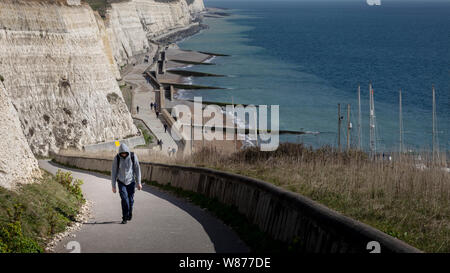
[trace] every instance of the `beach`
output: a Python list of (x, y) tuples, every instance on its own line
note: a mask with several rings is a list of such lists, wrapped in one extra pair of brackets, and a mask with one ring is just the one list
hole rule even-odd
[[(199, 63), (203, 63), (208, 62), (215, 58), (215, 56), (193, 51), (181, 50), (175, 45), (171, 45), (166, 51), (166, 55), (168, 59), (167, 64), (167, 72), (164, 74), (159, 76), (158, 79), (162, 83), (186, 84), (187, 85), (191, 84), (190, 77), (185, 77), (170, 73), (170, 70), (190, 67), (193, 66), (170, 60), (181, 60), (186, 62)], [(193, 144), (193, 149), (198, 151), (203, 148), (210, 148), (215, 149), (219, 152), (230, 153), (237, 151), (242, 147), (242, 142), (238, 140), (237, 141), (231, 140), (214, 140), (210, 141), (206, 140), (195, 140)], [(185, 91), (176, 88), (173, 101), (166, 100), (166, 107), (172, 109), (180, 105), (185, 105), (189, 107), (192, 113), (194, 113), (194, 102), (183, 99), (182, 92)], [(197, 126), (194, 130), (194, 134), (201, 134), (201, 130), (202, 130), (198, 124), (194, 122)], [(211, 117), (203, 117), (202, 122), (203, 125), (210, 121)], [(223, 126), (226, 126), (225, 122), (227, 118), (225, 113), (223, 118), (224, 122)], [(204, 103), (202, 109), (207, 106)], [(225, 132), (223, 135), (223, 139), (225, 139)], [(195, 115), (193, 120), (196, 120)]]

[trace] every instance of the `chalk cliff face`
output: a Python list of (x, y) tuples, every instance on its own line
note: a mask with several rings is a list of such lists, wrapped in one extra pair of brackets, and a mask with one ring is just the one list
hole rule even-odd
[(196, 14), (204, 10), (203, 0), (176, 0), (165, 2), (150, 0), (132, 0), (128, 2), (113, 3), (107, 13), (106, 24), (115, 59), (119, 65), (124, 65), (131, 56), (144, 52), (150, 47), (148, 40), (176, 28), (188, 26), (194, 18)]
[(4, 90), (17, 112), (23, 131), (32, 151), (38, 155), (47, 155), (60, 149), (71, 147), (81, 149), (84, 145), (124, 138), (139, 134), (125, 104), (116, 80), (120, 78), (119, 67), (127, 63), (134, 55), (146, 52), (153, 46), (148, 39), (190, 24), (197, 13), (204, 9), (203, 0), (133, 0), (114, 3), (107, 9), (105, 21), (85, 3), (79, 0), (0, 0), (0, 75), (4, 80)]
[(9, 189), (13, 188), (18, 183), (24, 183), (31, 182), (32, 177), (38, 174), (38, 167), (37, 162), (29, 147), (22, 130), (20, 122), (15, 109), (11, 103), (2, 83), (0, 81), (0, 145), (1, 149), (0, 164), (0, 186)]
[(4, 79), (6, 91), (17, 110), (24, 132), (32, 151), (36, 154), (47, 155), (49, 151), (58, 152), (59, 148), (75, 147), (80, 149), (83, 145), (136, 135), (138, 132), (127, 109), (115, 78), (117, 71), (105, 28), (95, 15), (91, 8), (86, 4), (79, 5), (73, 0), (74, 5), (67, 5), (60, 1), (25, 1), (4, 0), (0, 1), (0, 74)]
[(191, 12), (192, 13), (198, 13), (205, 10), (205, 8), (203, 0), (187, 0), (188, 5)]
[(117, 3), (110, 5), (112, 6), (107, 12), (106, 27), (110, 38), (110, 42), (114, 57), (118, 64), (122, 66), (127, 63), (128, 59), (137, 54), (145, 52), (150, 47), (144, 30), (136, 9), (136, 4), (132, 1), (130, 2)]

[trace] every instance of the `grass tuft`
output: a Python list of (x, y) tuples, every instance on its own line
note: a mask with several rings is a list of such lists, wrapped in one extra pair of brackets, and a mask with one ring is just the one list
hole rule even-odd
[(251, 148), (229, 155), (220, 154), (209, 149), (204, 149), (196, 153), (192, 157), (178, 160), (178, 164), (207, 167), (248, 176), (263, 180), (285, 189), (304, 195), (341, 213), (372, 226), (426, 252), (450, 252), (450, 174), (437, 166), (430, 165), (424, 169), (418, 168), (417, 158), (405, 157), (397, 161), (370, 160), (365, 153), (357, 151), (340, 153), (330, 147), (324, 147), (316, 150), (299, 144), (282, 144), (276, 152), (263, 152), (256, 148)]

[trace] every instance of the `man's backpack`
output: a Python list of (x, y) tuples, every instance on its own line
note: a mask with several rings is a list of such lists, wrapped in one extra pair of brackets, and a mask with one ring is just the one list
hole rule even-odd
[[(134, 173), (135, 167), (135, 159), (134, 154), (135, 153), (131, 152), (130, 153), (132, 164), (133, 173)], [(118, 153), (116, 156), (117, 167), (116, 170), (116, 174), (120, 173), (119, 172), (120, 155)]]

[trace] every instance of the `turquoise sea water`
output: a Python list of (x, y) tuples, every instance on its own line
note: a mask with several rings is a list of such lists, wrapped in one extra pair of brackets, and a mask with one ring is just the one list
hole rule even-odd
[[(361, 84), (363, 132), (364, 147), (368, 149), (369, 135), (369, 96), (368, 85), (371, 80), (374, 88), (379, 151), (398, 150), (398, 89), (403, 89), (404, 140), (408, 149), (430, 148), (432, 141), (432, 84), (436, 85), (439, 140), (442, 150), (450, 149), (450, 2), (432, 2), (386, 1), (379, 7), (370, 7), (363, 1), (348, 1), (286, 2), (282, 1), (259, 2), (255, 1), (205, 1), (206, 5), (228, 8), (232, 16), (222, 19), (206, 19), (209, 29), (180, 43), (181, 48), (228, 54), (231, 57), (218, 57), (213, 60), (214, 66), (196, 66), (188, 69), (199, 71), (229, 75), (225, 78), (194, 78), (193, 83), (231, 88), (227, 90), (184, 91), (183, 97), (202, 96), (206, 101), (232, 102), (250, 104), (280, 105), (280, 128), (288, 130), (319, 131), (320, 135), (292, 136), (281, 137), (283, 141), (303, 141), (314, 146), (337, 143), (337, 104), (341, 103), (344, 112), (347, 103), (351, 104), (351, 117), (354, 129), (351, 135), (352, 143), (357, 144), (357, 86)], [(344, 143), (346, 131), (342, 130)]]

